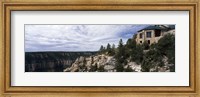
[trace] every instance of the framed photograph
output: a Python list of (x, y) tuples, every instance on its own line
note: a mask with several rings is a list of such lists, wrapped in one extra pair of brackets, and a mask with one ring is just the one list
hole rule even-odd
[(3, 96), (11, 95), (11, 97), (19, 94), (25, 97), (28, 94), (33, 94), (42, 95), (46, 97), (53, 95), (57, 96), (61, 95), (68, 96), (121, 96), (131, 96), (142, 97), (150, 93), (149, 97), (177, 96), (184, 97), (199, 97), (199, 73), (198, 56), (199, 44), (198, 46), (199, 33), (199, 0), (193, 1), (176, 1), (172, 2), (154, 1), (124, 1), (120, 0), (102, 1), (95, 0), (90, 2), (86, 0), (80, 1), (62, 1), (58, 2), (46, 1), (35, 2), (31, 0), (27, 2), (15, 0), (11, 2), (7, 1), (2, 2), (2, 16), (1, 53), (1, 77), (2, 83), (0, 83)]

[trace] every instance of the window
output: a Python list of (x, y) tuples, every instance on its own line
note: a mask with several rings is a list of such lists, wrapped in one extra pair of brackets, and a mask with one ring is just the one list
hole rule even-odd
[(150, 44), (150, 40), (146, 41), (149, 43), (147, 44)]
[(155, 37), (157, 37), (161, 36), (161, 30), (155, 30)]
[(139, 42), (142, 43), (142, 41)]
[(147, 32), (146, 35), (147, 38), (151, 38), (151, 32)]
[(140, 35), (140, 38), (142, 38), (142, 33), (138, 34)]

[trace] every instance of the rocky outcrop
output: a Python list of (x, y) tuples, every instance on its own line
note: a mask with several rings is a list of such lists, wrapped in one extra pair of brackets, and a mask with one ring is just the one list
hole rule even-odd
[[(77, 58), (75, 62), (72, 65), (72, 66), (63, 70), (65, 72), (116, 72), (116, 59), (112, 56), (110, 56), (102, 54), (100, 55), (93, 56), (87, 57), (81, 57)], [(129, 62), (128, 64), (124, 66), (124, 69), (130, 68), (133, 70), (131, 71), (140, 72), (141, 70), (141, 65), (139, 65), (134, 62)]]
[(139, 65), (135, 62), (128, 62), (128, 64), (123, 67), (126, 69), (131, 68), (133, 70), (131, 71), (137, 72), (141, 72), (141, 65)]
[[(116, 59), (112, 56), (110, 56), (103, 54), (94, 56), (87, 57), (83, 57), (83, 56), (77, 58), (73, 64), (72, 63), (71, 67), (68, 67), (63, 70), (65, 72), (117, 72), (116, 67), (116, 63), (117, 65)], [(123, 72), (142, 72), (142, 69), (141, 64), (137, 64), (136, 62), (130, 61), (130, 59), (127, 59), (127, 64), (123, 64)], [(149, 72), (170, 72), (170, 67), (173, 67), (173, 64), (168, 64), (167, 57), (165, 57), (163, 58), (164, 66), (161, 67), (157, 66), (150, 68)]]
[[(116, 67), (116, 63), (117, 65), (116, 59), (112, 56), (107, 55), (105, 54), (101, 54), (97, 55), (97, 52), (26, 52), (25, 55), (25, 71), (28, 72), (73, 72), (117, 72)], [(126, 58), (127, 63), (126, 64), (122, 64), (124, 69), (124, 72), (142, 72), (141, 64), (137, 64), (136, 62), (130, 61), (129, 57), (127, 60)], [(157, 66), (154, 67), (149, 70), (151, 72), (171, 72), (169, 68), (174, 67), (174, 64), (169, 64), (168, 62), (168, 58), (166, 57), (163, 58), (164, 66), (161, 67)]]
[(91, 72), (99, 71), (104, 70), (102, 71), (110, 72), (115, 70), (115, 63), (116, 65), (115, 61), (116, 62), (114, 58), (112, 57), (114, 56), (107, 56), (103, 54), (101, 55), (92, 56), (88, 57), (84, 57), (82, 56), (76, 59), (76, 60), (72, 65), (71, 67), (64, 69), (64, 72), (88, 72), (93, 71)]

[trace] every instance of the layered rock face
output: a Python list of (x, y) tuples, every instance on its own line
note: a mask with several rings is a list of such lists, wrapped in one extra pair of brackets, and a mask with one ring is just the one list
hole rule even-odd
[[(117, 65), (116, 59), (112, 56), (110, 56), (103, 54), (99, 55), (95, 55), (87, 57), (83, 57), (83, 56), (77, 58), (74, 63), (72, 63), (71, 67), (68, 67), (63, 70), (65, 72), (117, 72), (116, 67), (116, 63)], [(141, 64), (137, 64), (136, 62), (130, 61), (128, 58), (127, 60), (127, 64), (122, 64), (123, 66), (124, 72), (142, 72), (142, 69)], [(170, 72), (170, 70), (169, 69), (172, 64), (168, 64), (167, 60), (169, 60), (165, 57), (163, 60), (164, 64), (165, 65), (161, 67), (157, 66), (150, 68), (150, 72)]]
[[(116, 72), (116, 59), (112, 56), (110, 56), (102, 54), (100, 55), (92, 56), (88, 57), (84, 57), (82, 56), (76, 59), (76, 60), (72, 65), (72, 66), (63, 70), (65, 72)], [(139, 65), (134, 62), (130, 62), (126, 65), (124, 65), (125, 70), (126, 68), (130, 68), (134, 71), (139, 72), (141, 71), (141, 65)]]
[[(98, 55), (96, 56), (84, 57), (82, 56), (76, 59), (76, 60), (72, 65), (71, 67), (64, 69), (64, 72), (85, 72), (94, 71), (94, 72), (101, 68), (103, 69), (101, 70), (109, 71), (113, 71), (115, 66), (115, 60), (112, 56)], [(92, 70), (93, 69), (95, 70)]]
[[(28, 72), (117, 72), (116, 67), (117, 62), (114, 56), (110, 56), (105, 54), (97, 54), (97, 52), (26, 52), (25, 55), (25, 71)], [(124, 69), (124, 72), (142, 72), (141, 64), (136, 64), (138, 63), (129, 60), (129, 57), (127, 60), (126, 58), (127, 64), (122, 64)], [(156, 66), (150, 69), (150, 72), (170, 72), (169, 68), (172, 67), (173, 64), (168, 64), (167, 58), (166, 57), (163, 59), (164, 65), (163, 67)]]
[(96, 52), (26, 52), (25, 55), (25, 71), (28, 72), (63, 72), (63, 69), (71, 66), (79, 56), (86, 56), (84, 57), (90, 56), (96, 54)]

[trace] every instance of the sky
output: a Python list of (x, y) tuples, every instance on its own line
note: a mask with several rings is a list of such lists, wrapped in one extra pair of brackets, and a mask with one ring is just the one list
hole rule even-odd
[(29, 25), (25, 25), (25, 52), (34, 52), (41, 51), (39, 52), (46, 51), (98, 51), (101, 45), (106, 46), (108, 43), (112, 45), (113, 43), (117, 47), (118, 44), (120, 39), (122, 39), (125, 45), (127, 39), (132, 38), (135, 33), (137, 33), (138, 30), (143, 29), (143, 28), (149, 26), (147, 25), (33, 25), (27, 24)]

